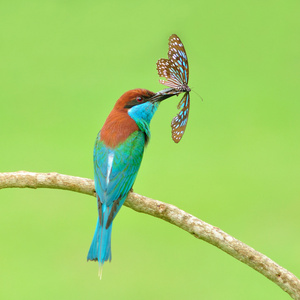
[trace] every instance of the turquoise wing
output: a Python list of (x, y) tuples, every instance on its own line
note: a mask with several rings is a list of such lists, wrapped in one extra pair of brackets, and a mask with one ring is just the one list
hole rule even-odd
[[(108, 228), (115, 216), (124, 202), (136, 178), (141, 162), (143, 156), (145, 141), (145, 134), (140, 131), (136, 131), (130, 135), (127, 140), (115, 148), (113, 149), (106, 146), (100, 139), (100, 133), (97, 137), (94, 152), (94, 172), (96, 192), (98, 196), (102, 206), (108, 208), (110, 217), (107, 218), (107, 224), (102, 224)], [(99, 211), (99, 216), (106, 211), (102, 207), (102, 212)]]

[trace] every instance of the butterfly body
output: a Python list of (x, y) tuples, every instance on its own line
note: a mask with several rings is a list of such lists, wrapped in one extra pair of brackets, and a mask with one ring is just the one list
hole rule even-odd
[(190, 87), (186, 84), (182, 84), (181, 86), (176, 88), (176, 90), (178, 90), (180, 92), (190, 92), (191, 91)]
[(184, 46), (179, 37), (175, 33), (169, 37), (169, 44), (168, 59), (161, 58), (157, 62), (157, 67), (158, 75), (167, 79), (165, 80), (159, 79), (160, 83), (167, 86), (172, 89), (168, 93), (180, 94), (178, 93), (184, 93), (184, 95), (177, 107), (182, 110), (173, 118), (171, 125), (172, 129), (172, 139), (177, 143), (180, 141), (185, 131), (188, 119), (190, 104), (190, 98), (189, 93), (191, 90), (188, 85), (189, 75), (189, 70), (188, 61)]

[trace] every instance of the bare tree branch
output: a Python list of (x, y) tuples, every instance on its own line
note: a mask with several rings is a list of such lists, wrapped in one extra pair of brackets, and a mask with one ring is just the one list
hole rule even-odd
[[(220, 229), (209, 224), (187, 213), (172, 205), (148, 198), (144, 196), (131, 192), (126, 200), (125, 205), (139, 212), (145, 213), (169, 222), (190, 233), (197, 238), (205, 241), (219, 248), (257, 271), (275, 283), (286, 292), (294, 299), (300, 300), (300, 280), (293, 274), (280, 266), (264, 255), (226, 233)], [(71, 176), (54, 173), (35, 173), (23, 171), (18, 172), (4, 173), (0, 173), (0, 189), (7, 188), (48, 188), (69, 190), (95, 196), (94, 181), (90, 179)]]

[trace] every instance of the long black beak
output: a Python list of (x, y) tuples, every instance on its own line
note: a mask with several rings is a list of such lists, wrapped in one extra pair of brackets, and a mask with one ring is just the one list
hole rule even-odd
[(177, 95), (181, 93), (179, 92), (173, 88), (168, 88), (163, 90), (162, 90), (158, 92), (153, 96), (149, 99), (149, 101), (154, 102), (160, 102), (166, 99), (175, 95)]

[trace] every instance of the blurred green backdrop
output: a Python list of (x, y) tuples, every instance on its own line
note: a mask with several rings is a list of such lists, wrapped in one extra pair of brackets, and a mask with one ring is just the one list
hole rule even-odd
[[(158, 59), (167, 55), (168, 36), (176, 32), (184, 43), (190, 62), (190, 85), (205, 101), (192, 92), (189, 123), (182, 141), (177, 145), (171, 140), (170, 123), (176, 112), (177, 98), (163, 103), (152, 121), (152, 139), (147, 149), (134, 189), (138, 193), (173, 204), (220, 228), (265, 254), (295, 274), (300, 276), (300, 224), (299, 215), (300, 123), (299, 112), (300, 87), (299, 0), (193, 1), (5, 1), (0, 2), (0, 119), (1, 133), (0, 172), (23, 170), (39, 172), (54, 172), (93, 178), (92, 151), (96, 135), (119, 96), (127, 90), (139, 87), (157, 91), (164, 87), (159, 84), (155, 64)], [(97, 275), (97, 263), (86, 262), (86, 257), (93, 235), (97, 217), (96, 202), (92, 197), (70, 192), (51, 190), (0, 190), (0, 299), (188, 299), (289, 299), (288, 295), (258, 273), (224, 253), (163, 221), (123, 208), (114, 223), (112, 242), (113, 262), (105, 265), (102, 282)]]

